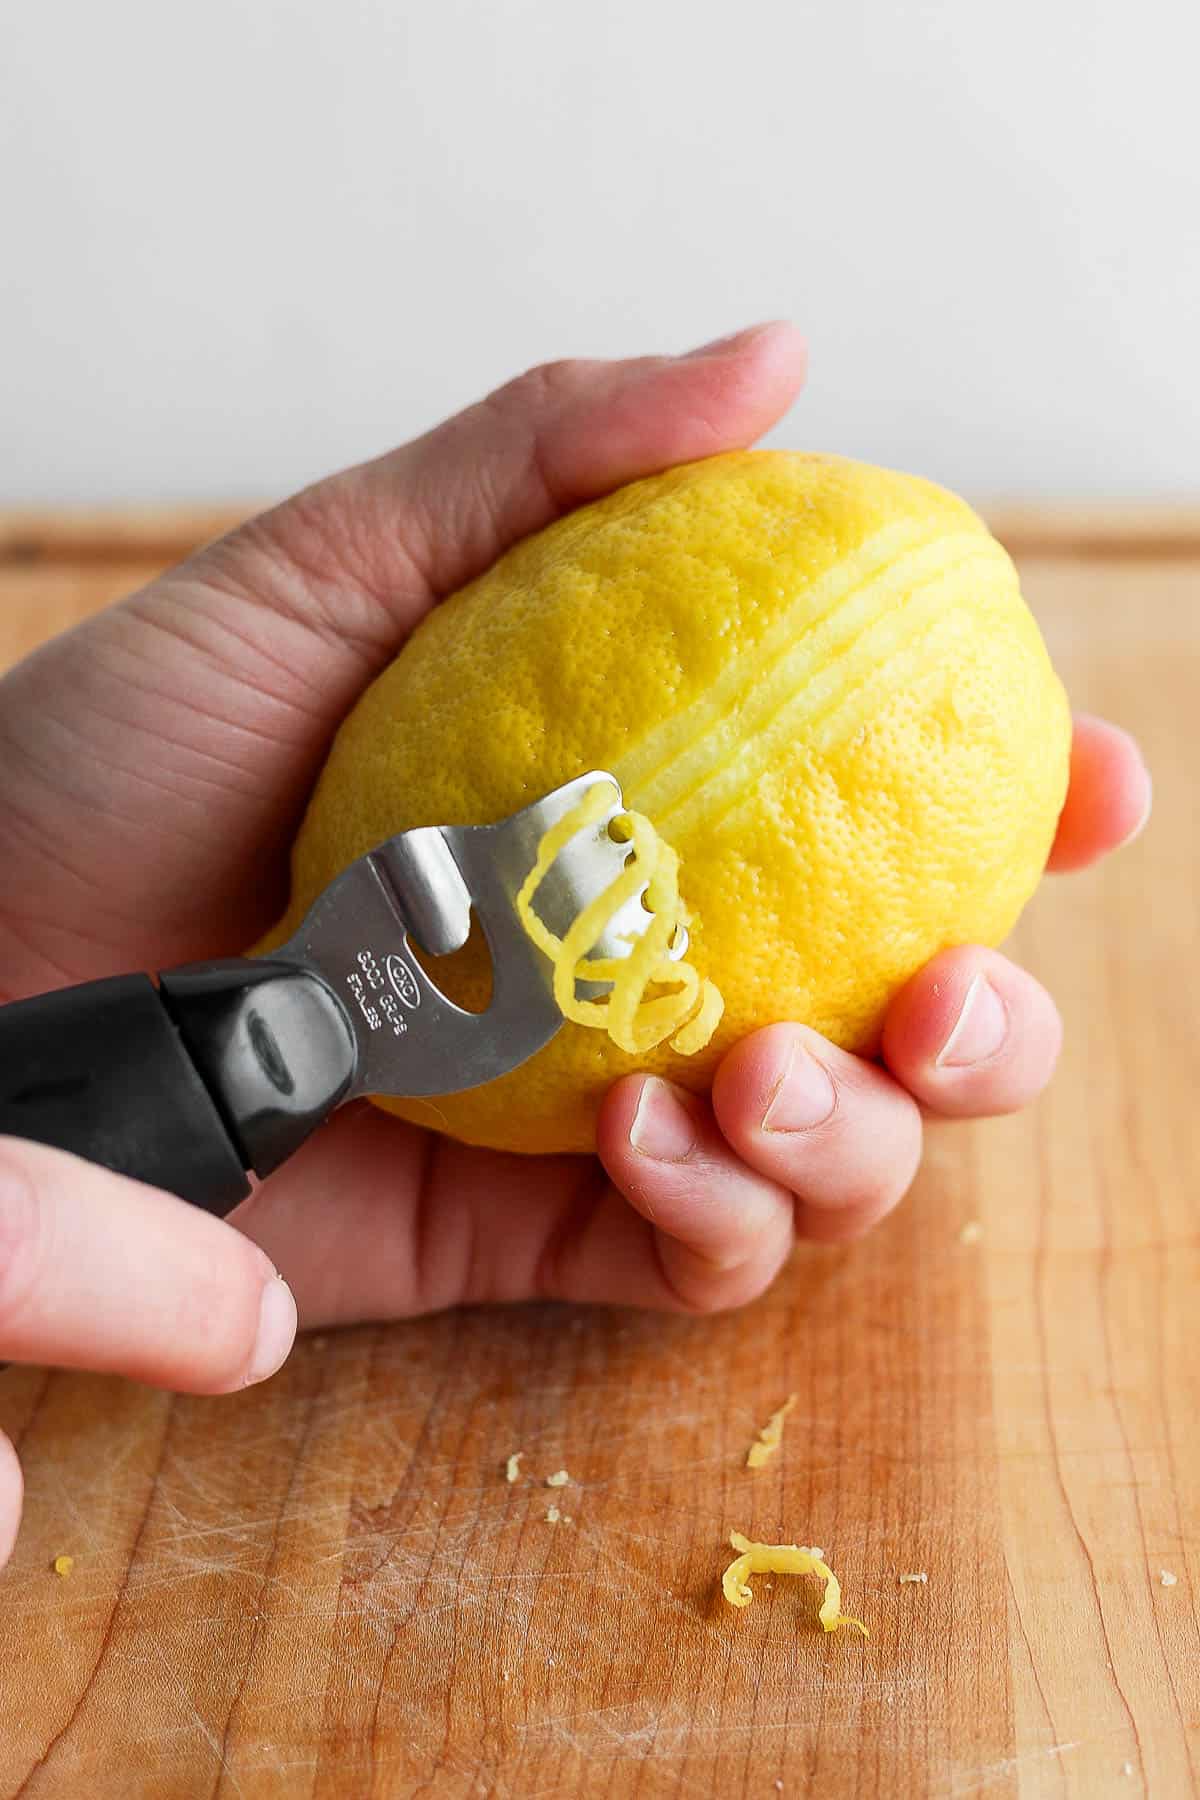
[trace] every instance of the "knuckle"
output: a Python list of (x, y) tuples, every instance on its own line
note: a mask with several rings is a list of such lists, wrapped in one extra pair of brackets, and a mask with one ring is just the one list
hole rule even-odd
[(763, 1268), (758, 1260), (754, 1259), (727, 1267), (690, 1268), (685, 1275), (677, 1271), (670, 1282), (679, 1310), (693, 1316), (709, 1317), (740, 1310), (759, 1298), (772, 1284), (777, 1270), (773, 1267)]
[(873, 1213), (892, 1209), (909, 1189), (920, 1164), (924, 1131), (918, 1104), (906, 1093), (898, 1091), (875, 1097), (872, 1105), (839, 1105), (814, 1135), (824, 1137), (820, 1157), (823, 1179), (815, 1184), (802, 1178), (795, 1183), (796, 1194), (824, 1210), (869, 1208)]
[(45, 1215), (33, 1182), (27, 1171), (18, 1159), (6, 1156), (0, 1163), (0, 1331), (12, 1328), (24, 1317), (39, 1286), (46, 1253)]
[[(756, 1300), (770, 1287), (788, 1257), (794, 1241), (791, 1208), (783, 1205), (775, 1218), (761, 1218), (737, 1243), (702, 1248), (675, 1240), (657, 1243), (660, 1270), (678, 1308), (690, 1314), (706, 1316), (738, 1310)], [(786, 1194), (780, 1189), (781, 1202)]]
[(734, 1296), (720, 1289), (699, 1287), (694, 1290), (689, 1290), (676, 1283), (673, 1288), (679, 1311), (690, 1317), (703, 1318), (715, 1317), (727, 1312), (736, 1310), (754, 1296)]
[(376, 654), (386, 625), (378, 534), (370, 531), (352, 481), (334, 476), (249, 521), (204, 555), (227, 560), (235, 590), (250, 590), (263, 605), (367, 656)]
[(919, 1110), (915, 1102), (904, 1095), (896, 1104), (888, 1130), (881, 1130), (872, 1140), (872, 1154), (868, 1178), (863, 1184), (863, 1198), (888, 1207), (895, 1205), (910, 1188), (919, 1168), (923, 1144), (923, 1128)]
[(497, 390), (491, 398), (500, 407), (520, 413), (550, 409), (577, 393), (584, 384), (593, 365), (581, 358), (561, 358), (534, 365)]

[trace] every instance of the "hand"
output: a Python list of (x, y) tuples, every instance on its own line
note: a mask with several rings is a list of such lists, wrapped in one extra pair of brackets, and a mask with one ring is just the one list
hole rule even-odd
[[(947, 952), (912, 980), (890, 1009), (880, 1066), (848, 1056), (799, 1025), (775, 1025), (741, 1042), (722, 1063), (710, 1105), (641, 1076), (617, 1083), (599, 1124), (600, 1158), (524, 1159), (460, 1147), (359, 1104), (345, 1110), (223, 1224), (167, 1196), (35, 1144), (0, 1139), (0, 1356), (111, 1370), (184, 1391), (223, 1392), (269, 1375), (288, 1353), (299, 1313), (311, 1325), (537, 1295), (705, 1311), (746, 1302), (770, 1283), (798, 1235), (829, 1240), (859, 1233), (898, 1201), (919, 1162), (922, 1110), (963, 1116), (1020, 1107), (1048, 1080), (1060, 1037), (1054, 1004), (1035, 980), (991, 950)], [(789, 326), (762, 327), (679, 359), (561, 363), (533, 371), (394, 454), (324, 482), (206, 549), (129, 600), (41, 649), (0, 683), (0, 977), (9, 999), (110, 973), (241, 951), (283, 910), (288, 847), (337, 724), (429, 607), (489, 565), (507, 545), (575, 505), (656, 469), (754, 442), (788, 408), (803, 380), (803, 347)], [(1135, 831), (1149, 805), (1149, 781), (1133, 742), (1110, 725), (1078, 721), (1069, 798), (1051, 866), (1083, 867)], [(20, 1475), (0, 1439), (0, 1561), (15, 1531)]]

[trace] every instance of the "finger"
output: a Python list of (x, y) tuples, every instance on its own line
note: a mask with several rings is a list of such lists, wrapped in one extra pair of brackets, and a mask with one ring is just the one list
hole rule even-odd
[[(702, 1311), (740, 1303), (767, 1285), (791, 1246), (791, 1198), (737, 1163), (699, 1102), (688, 1099), (699, 1136), (684, 1163), (655, 1158), (628, 1141), (645, 1078), (634, 1077), (614, 1089), (600, 1115), (598, 1135), (608, 1171), (593, 1157), (557, 1155), (537, 1158), (486, 1151), (432, 1136), (369, 1107), (346, 1109), (233, 1215), (239, 1227), (272, 1253), (290, 1247), (288, 1269), (305, 1325), (407, 1315), (458, 1305), (550, 1298)], [(336, 1209), (328, 1204), (332, 1189), (341, 1196)]]
[(905, 985), (889, 1007), (882, 1038), (883, 1057), (895, 1077), (926, 1108), (948, 1116), (980, 1116), (1015, 1111), (1029, 1103), (1050, 1080), (1061, 1045), (1062, 1025), (1054, 1002), (1038, 981), (994, 950), (967, 946), (940, 953)]
[[(12, 934), (4, 973), (13, 993), (34, 991), (58, 970), (74, 979), (127, 965), (131, 916), (137, 920), (139, 967), (241, 947), (276, 918), (285, 896), (287, 848), (336, 725), (429, 606), (490, 564), (510, 544), (577, 504), (651, 471), (753, 442), (787, 409), (803, 378), (803, 345), (790, 326), (760, 327), (693, 357), (562, 363), (533, 371), (410, 445), (314, 487), (210, 547), (127, 602), (46, 646), (5, 678), (0, 765), (0, 851)], [(27, 966), (31, 937), (52, 962)]]
[[(708, 1102), (658, 1077), (632, 1076), (618, 1082), (606, 1097), (597, 1124), (597, 1151), (617, 1191), (653, 1229), (655, 1259), (673, 1299), (691, 1311), (716, 1311), (746, 1303), (770, 1285), (793, 1245), (792, 1197), (782, 1183), (741, 1162), (720, 1133)], [(595, 1243), (576, 1246), (576, 1258), (597, 1259)]]
[(1071, 752), (1069, 788), (1048, 865), (1053, 872), (1081, 870), (1138, 835), (1148, 820), (1152, 802), (1152, 781), (1136, 741), (1123, 728), (1086, 714), (1076, 717)]
[[(577, 359), (538, 366), (396, 453), (349, 474), (346, 504), (361, 511), (364, 522), (363, 553), (378, 560), (359, 569), (360, 586), (381, 596), (379, 624), (390, 647), (434, 600), (475, 577), (513, 542), (584, 502), (598, 498), (625, 483), (681, 463), (751, 444), (775, 423), (795, 398), (805, 373), (805, 346), (794, 326), (779, 322), (753, 327), (679, 357), (653, 356), (614, 362)], [(286, 508), (262, 521), (282, 525), (286, 549), (292, 522)], [(397, 548), (407, 563), (408, 586), (397, 590)], [(397, 541), (397, 497), (404, 536)]]
[(266, 1378), (285, 1359), (295, 1333), (295, 1306), (289, 1290), (263, 1253), (226, 1224), (181, 1201), (67, 1154), (18, 1139), (0, 1139), (0, 1354), (9, 1359), (115, 1372), (186, 1392), (222, 1392)]
[(23, 1497), (23, 1484), (21, 1470), (14, 1447), (8, 1438), (0, 1431), (0, 1571), (5, 1566), (11, 1556), (20, 1522)]
[(759, 1030), (737, 1044), (722, 1061), (713, 1085), (712, 1104), (722, 1133), (745, 1164), (797, 1196), (797, 1234), (828, 1242), (860, 1236), (895, 1206), (910, 1186), (921, 1156), (921, 1121), (912, 1098), (882, 1070), (833, 1046), (815, 1032), (800, 1024), (778, 1024)]

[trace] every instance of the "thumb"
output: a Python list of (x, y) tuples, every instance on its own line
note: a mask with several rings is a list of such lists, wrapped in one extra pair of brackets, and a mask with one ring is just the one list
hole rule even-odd
[[(568, 361), (536, 368), (415, 441), (377, 460), (325, 480), (208, 547), (125, 602), (37, 652), (4, 679), (0, 718), (0, 844), (14, 943), (10, 967), (2, 967), (5, 906), (0, 906), (0, 973), (14, 994), (45, 985), (48, 969), (80, 978), (123, 966), (130, 954), (127, 921), (137, 918), (141, 967), (238, 946), (265, 928), (281, 898), (285, 851), (334, 731), (365, 687), (435, 601), (479, 573), (513, 542), (575, 505), (652, 471), (751, 443), (777, 421), (803, 381), (804, 345), (792, 326), (762, 325), (683, 357), (647, 357), (624, 362)], [(90, 906), (89, 936), (78, 923)]]
[(62, 1152), (24, 1140), (0, 1137), (0, 1358), (123, 1374), (156, 1385), (197, 1394), (236, 1390), (271, 1375), (288, 1355), (298, 1326), (294, 1299), (267, 1256), (232, 1227), (169, 1195)]
[(222, 585), (265, 596), (273, 607), (377, 662), (390, 658), (426, 610), (486, 569), (507, 547), (580, 504), (670, 466), (751, 444), (779, 419), (803, 382), (806, 350), (797, 330), (783, 321), (749, 328), (680, 356), (648, 356), (618, 361), (570, 359), (538, 365), (398, 450), (320, 482), (212, 546), (199, 561), (220, 568)]

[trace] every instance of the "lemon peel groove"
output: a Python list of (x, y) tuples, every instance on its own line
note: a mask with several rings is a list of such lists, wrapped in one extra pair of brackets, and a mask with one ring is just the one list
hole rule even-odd
[[(630, 810), (620, 814), (610, 829), (632, 848), (621, 874), (579, 913), (563, 938), (552, 931), (534, 909), (535, 895), (562, 848), (579, 832), (594, 824), (612, 806), (613, 788), (601, 782), (541, 837), (534, 863), (516, 898), (516, 911), (528, 936), (552, 961), (554, 998), (565, 1019), (605, 1032), (621, 1050), (640, 1055), (666, 1041), (681, 1055), (693, 1055), (709, 1043), (721, 1018), (724, 1002), (718, 989), (685, 961), (671, 961), (668, 952), (676, 929), (687, 920), (679, 889), (679, 858), (645, 815)], [(643, 886), (650, 921), (626, 957), (592, 957), (590, 953), (614, 917)], [(576, 993), (577, 981), (611, 982), (609, 994), (602, 1000), (579, 999)]]

